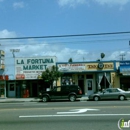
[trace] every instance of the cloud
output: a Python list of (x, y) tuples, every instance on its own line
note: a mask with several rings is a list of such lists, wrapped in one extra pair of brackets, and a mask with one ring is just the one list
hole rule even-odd
[(24, 2), (17, 2), (13, 3), (13, 6), (15, 9), (20, 8), (24, 8), (25, 5)]
[[(22, 56), (23, 57), (43, 56), (55, 56), (57, 57), (59, 62), (62, 61), (68, 61), (69, 58), (73, 58), (73, 61), (83, 61), (84, 58), (86, 61), (90, 61), (95, 60), (95, 61), (100, 58), (100, 50), (98, 51), (92, 52), (88, 50), (80, 49), (70, 48), (61, 43), (60, 44), (56, 43), (50, 44), (52, 43), (49, 43), (45, 40), (42, 39), (42, 41), (37, 41), (37, 39), (28, 39), (22, 40), (19, 39), (15, 40), (1, 40), (0, 43), (2, 45), (1, 48), (5, 49), (7, 57), (11, 57), (10, 53), (10, 49), (20, 49), (20, 52), (15, 54), (20, 57)], [(110, 52), (106, 52), (104, 60), (119, 60), (119, 56), (121, 52), (122, 53), (123, 50), (119, 50), (121, 51), (113, 51), (109, 53)], [(0, 38), (11, 38), (18, 37), (16, 33), (12, 31), (9, 31), (5, 29), (5, 30), (0, 31)], [(130, 53), (127, 53), (128, 57), (130, 54)]]
[(69, 5), (71, 7), (75, 7), (77, 5), (82, 4), (86, 4), (88, 2), (85, 0), (58, 0), (58, 4), (61, 6), (64, 6)]
[(130, 3), (130, 0), (92, 0), (97, 2), (102, 5), (108, 4), (106, 5), (122, 5), (122, 6), (128, 3), (129, 1)]
[[(59, 45), (57, 42), (53, 44), (52, 43), (48, 43), (45, 39), (42, 39), (42, 41), (38, 41), (37, 39), (28, 39), (22, 40), (18, 39), (16, 40), (0, 40), (1, 47), (2, 48), (0, 49), (5, 51), (5, 58), (6, 70), (8, 70), (6, 74), (10, 74), (14, 73), (14, 61), (12, 53), (10, 50), (11, 49), (20, 49), (20, 52), (16, 53), (18, 52), (15, 53), (15, 57), (32, 57), (51, 56), (56, 56), (59, 63), (60, 62), (68, 62), (69, 59), (72, 58), (74, 62), (91, 61), (95, 61), (100, 58), (100, 50), (98, 51), (90, 52), (92, 51), (81, 49), (75, 49), (74, 46), (72, 50), (72, 48), (70, 48), (64, 44), (62, 44), (62, 41)], [(125, 53), (126, 54), (125, 59), (128, 60), (130, 56), (130, 51), (124, 52), (126, 51), (121, 50), (120, 51), (116, 51), (108, 52), (105, 53), (105, 58), (102, 60), (120, 60), (120, 55), (121, 53)], [(11, 32), (5, 29), (5, 30), (0, 31), (0, 38), (5, 38), (18, 37), (16, 33), (15, 32)], [(79, 45), (80, 47), (80, 44)]]
[(9, 38), (16, 37), (16, 33), (12, 31), (13, 32), (9, 32), (9, 31), (5, 29), (5, 30), (0, 31), (0, 38), (7, 38), (11, 37)]
[(130, 2), (130, 0), (58, 0), (58, 4), (61, 6), (67, 6), (74, 7), (81, 4), (87, 4), (88, 5), (89, 4), (90, 6), (90, 3), (95, 2), (101, 4), (99, 5), (104, 5), (115, 6), (116, 5), (123, 6)]

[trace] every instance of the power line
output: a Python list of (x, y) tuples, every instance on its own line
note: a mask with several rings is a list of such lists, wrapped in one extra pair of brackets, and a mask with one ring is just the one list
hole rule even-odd
[(75, 41), (55, 41), (57, 42), (53, 41), (54, 42), (50, 41), (46, 43), (41, 42), (37, 43), (35, 42), (37, 41), (34, 41), (30, 43), (24, 43), (20, 42), (22, 43), (18, 43), (16, 42), (15, 44), (15, 41), (9, 41), (11, 42), (9, 43), (6, 43), (0, 45), (3, 46), (8, 46), (6, 45), (10, 46), (11, 45), (12, 46), (12, 44), (11, 44), (10, 43), (12, 43), (14, 44), (13, 45), (33, 45), (35, 44), (40, 45), (44, 44), (42, 45), (49, 44), (64, 44), (62, 43), (66, 44), (70, 44), (68, 43), (75, 44), (85, 44), (90, 43), (101, 42), (99, 43), (104, 42), (102, 43), (110, 42), (125, 41), (129, 41), (129, 38), (121, 38), (123, 39), (120, 38), (118, 39), (108, 39), (104, 40), (106, 39), (102, 40), (81, 40), (77, 41), (79, 40)]
[(0, 38), (0, 40), (11, 40), (24, 39), (33, 39), (46, 38), (54, 38), (67, 37), (78, 37), (91, 36), (95, 36), (108, 35), (113, 35), (126, 34), (130, 34), (130, 31), (126, 31), (128, 32), (118, 32), (104, 33), (100, 33), (86, 34), (82, 34), (68, 35), (64, 35), (50, 36), (39, 36), (35, 37), (37, 36), (31, 37), (21, 37), (7, 38)]

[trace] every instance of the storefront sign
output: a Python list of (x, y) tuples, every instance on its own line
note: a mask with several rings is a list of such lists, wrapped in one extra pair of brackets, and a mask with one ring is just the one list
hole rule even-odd
[(120, 63), (120, 73), (122, 73), (124, 75), (130, 75), (130, 61), (123, 61), (121, 62)]
[(68, 71), (73, 72), (78, 72), (82, 71), (80, 72), (85, 71), (85, 64), (81, 63), (76, 63), (68, 64), (70, 63), (66, 64), (59, 64), (57, 65), (59, 69), (59, 71), (66, 72), (70, 72)]
[[(86, 64), (86, 70), (90, 70), (90, 71), (94, 70), (92, 71), (97, 70), (113, 70), (114, 68), (114, 67), (113, 63), (104, 63), (99, 66), (99, 64), (97, 63), (90, 63)], [(101, 65), (102, 65), (102, 66), (101, 67)]]
[(120, 66), (130, 66), (130, 61), (122, 61), (121, 63), (120, 61)]
[(8, 80), (9, 78), (9, 76), (7, 75), (0, 75), (0, 80)]
[(0, 50), (0, 69), (3, 70), (5, 69), (4, 60), (5, 58), (4, 54), (5, 55), (4, 51)]
[(5, 69), (5, 65), (0, 65), (0, 69), (3, 70)]
[(39, 57), (35, 58), (36, 57), (32, 58), (15, 58), (15, 71), (16, 79), (37, 79), (38, 76), (42, 74), (42, 72), (46, 70), (46, 68), (50, 68), (54, 65), (56, 65), (56, 57)]
[(0, 50), (0, 56), (5, 56), (5, 52), (2, 50)]

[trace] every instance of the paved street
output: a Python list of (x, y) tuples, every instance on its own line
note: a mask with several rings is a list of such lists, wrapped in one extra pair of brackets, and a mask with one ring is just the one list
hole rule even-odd
[(4, 103), (0, 103), (0, 130), (53, 130), (58, 130), (56, 129), (63, 130), (118, 130), (118, 126), (117, 126), (119, 119), (123, 118), (127, 121), (130, 120), (130, 100), (125, 100), (127, 101), (101, 101), (97, 102), (93, 101), (81, 101), (71, 102), (65, 101), (49, 102), (45, 103), (41, 102), (26, 102)]

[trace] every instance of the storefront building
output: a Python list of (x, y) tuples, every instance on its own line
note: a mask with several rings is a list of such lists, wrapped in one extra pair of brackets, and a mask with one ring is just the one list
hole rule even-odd
[(75, 84), (80, 86), (82, 90), (83, 94), (85, 94), (89, 95), (93, 93), (101, 90), (106, 88), (119, 86), (119, 77), (117, 73), (117, 69), (116, 62), (114, 61), (96, 61), (94, 62), (74, 62), (70, 63), (66, 62), (58, 62), (57, 65), (59, 69), (63, 74), (63, 75), (59, 81), (58, 85), (59, 84), (61, 85), (66, 84), (66, 85), (70, 84)]
[(120, 83), (121, 88), (127, 91), (129, 90), (130, 92), (130, 61), (120, 61), (119, 64), (119, 69)]
[(54, 56), (50, 57), (29, 57), (19, 58), (15, 58), (15, 70), (14, 74), (15, 80), (9, 80), (7, 83), (6, 88), (7, 93), (7, 97), (16, 97), (21, 98), (21, 97), (25, 98), (30, 97), (36, 97), (38, 96), (38, 92), (43, 88), (46, 90), (47, 86), (48, 87), (46, 83), (42, 80), (40, 79), (41, 77), (42, 72), (46, 70), (46, 68), (50, 68), (54, 65), (56, 65), (56, 60), (58, 59)]
[(6, 81), (8, 80), (8, 76), (4, 74), (6, 73), (4, 73), (5, 67), (4, 61), (5, 57), (5, 52), (2, 50), (0, 50), (0, 98), (6, 97)]
[(45, 91), (50, 87), (49, 84), (45, 83), (43, 80), (39, 79), (42, 73), (46, 68), (50, 68), (54, 65), (57, 65), (59, 69), (63, 74), (63, 76), (58, 80), (57, 85), (57, 86), (64, 85), (75, 84), (80, 86), (82, 90), (83, 94), (89, 95), (93, 93), (109, 87), (121, 88), (125, 90), (129, 90), (130, 88), (130, 61), (108, 61), (78, 62), (74, 62), (70, 63), (66, 62), (57, 62), (57, 58), (55, 57), (28, 57), (24, 58), (15, 58), (15, 65), (14, 80), (10, 80), (8, 75), (4, 75), (4, 72), (0, 77), (0, 97), (15, 97), (19, 98), (36, 97), (38, 96), (38, 92), (43, 88)]

